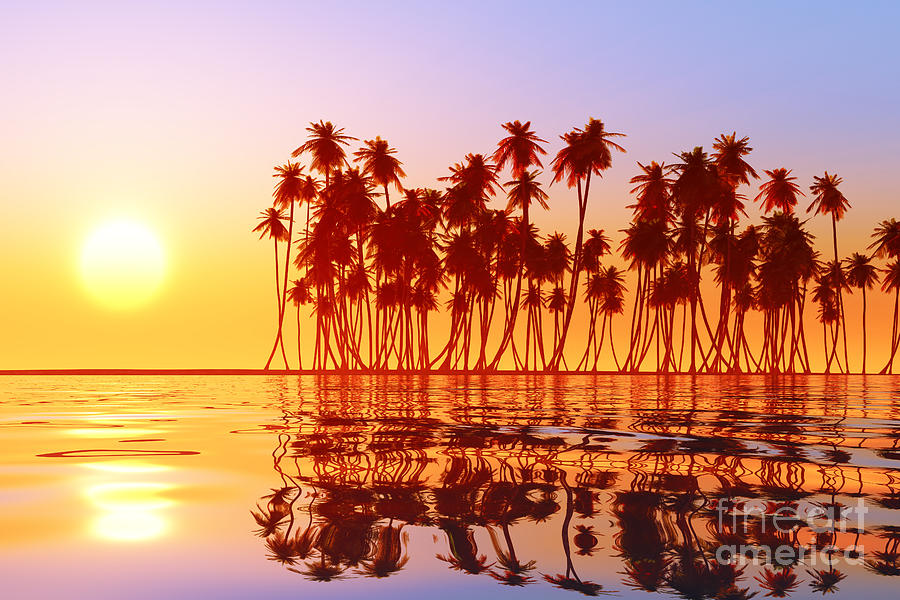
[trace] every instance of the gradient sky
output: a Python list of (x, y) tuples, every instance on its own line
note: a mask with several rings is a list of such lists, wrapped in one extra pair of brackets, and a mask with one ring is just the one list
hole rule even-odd
[[(896, 36), (900, 4), (869, 2), (849, 9), (845, 3), (642, 3), (538, 3), (481, 1), (435, 5), (393, 2), (388, 9), (363, 3), (146, 3), (21, 3), (0, 8), (0, 113), (3, 125), (0, 152), (0, 280), (2, 284), (0, 368), (155, 367), (261, 367), (273, 334), (271, 247), (250, 233), (257, 213), (271, 201), (272, 169), (303, 141), (308, 121), (330, 119), (358, 138), (386, 137), (398, 150), (411, 186), (430, 185), (467, 152), (490, 152), (501, 135), (500, 122), (529, 119), (556, 152), (560, 134), (594, 116), (628, 136), (604, 182), (593, 189), (587, 224), (614, 232), (627, 225), (627, 179), (636, 172), (635, 161), (670, 160), (671, 153), (710, 143), (718, 133), (735, 131), (752, 139), (751, 163), (759, 169), (789, 166), (805, 188), (823, 169), (839, 173), (853, 208), (840, 226), (842, 254), (863, 249), (874, 222), (898, 214), (897, 189), (890, 178), (900, 160), (900, 44)], [(114, 313), (93, 302), (78, 281), (77, 256), (90, 230), (118, 216), (139, 220), (159, 233), (168, 257), (167, 279), (156, 302), (134, 313)], [(540, 228), (575, 233), (574, 194), (560, 185), (550, 189), (553, 212), (535, 217)], [(889, 301), (879, 297), (871, 302), (876, 324), (890, 319)], [(827, 236), (828, 221), (815, 219), (812, 230)]]

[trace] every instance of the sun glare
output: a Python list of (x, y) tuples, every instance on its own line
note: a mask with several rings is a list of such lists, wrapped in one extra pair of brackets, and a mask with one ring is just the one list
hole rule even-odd
[(95, 300), (106, 307), (119, 310), (129, 310), (141, 307), (153, 298), (163, 280), (164, 272), (164, 252), (156, 235), (144, 225), (132, 221), (118, 220), (103, 224), (93, 231), (84, 243), (81, 255), (81, 275), (85, 288)]

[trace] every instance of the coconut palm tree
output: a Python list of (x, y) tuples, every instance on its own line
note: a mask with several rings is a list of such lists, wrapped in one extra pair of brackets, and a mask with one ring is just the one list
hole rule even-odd
[[(504, 324), (504, 330), (499, 347), (494, 358), (491, 362), (490, 368), (496, 368), (514, 332), (521, 293), (521, 286), (524, 269), (525, 252), (528, 241), (530, 226), (529, 209), (531, 204), (536, 202), (545, 210), (550, 210), (547, 202), (548, 196), (536, 179), (542, 173), (538, 170), (517, 169), (518, 162), (513, 162), (513, 171), (518, 173), (516, 178), (503, 184), (507, 189), (508, 200), (507, 211), (521, 210), (522, 218), (519, 228), (519, 237), (518, 260), (515, 291), (509, 303), (510, 309)], [(511, 138), (506, 138), (502, 143), (495, 156), (503, 149), (510, 154), (517, 161), (518, 154), (525, 151), (515, 148), (511, 149), (505, 149), (503, 143)], [(535, 145), (537, 149), (532, 148), (531, 153), (544, 152), (540, 147)]]
[(798, 201), (798, 196), (804, 196), (798, 184), (795, 183), (796, 177), (790, 176), (791, 170), (783, 168), (763, 171), (770, 178), (760, 185), (760, 191), (753, 201), (762, 202), (762, 211), (767, 214), (777, 210), (789, 214), (793, 212), (794, 207)]
[(690, 278), (695, 284), (690, 298), (691, 312), (690, 351), (690, 372), (697, 372), (697, 351), (700, 340), (697, 322), (697, 307), (703, 312), (702, 297), (700, 290), (700, 274), (706, 242), (707, 227), (712, 209), (722, 190), (721, 182), (714, 164), (701, 147), (696, 147), (691, 151), (676, 155), (682, 162), (674, 166), (674, 171), (677, 175), (672, 187), (674, 209), (678, 219), (676, 244), (680, 253), (685, 256)]
[(884, 270), (884, 277), (882, 281), (882, 290), (886, 292), (894, 292), (894, 301), (892, 333), (891, 348), (889, 357), (885, 366), (879, 373), (893, 373), (893, 364), (897, 351), (900, 346), (900, 332), (898, 320), (898, 308), (900, 308), (900, 259), (894, 259)]
[(637, 163), (642, 172), (638, 175), (631, 178), (630, 183), (638, 185), (631, 189), (631, 193), (636, 195), (636, 203), (626, 207), (633, 209), (635, 220), (672, 222), (671, 189), (674, 181), (667, 176), (672, 172), (673, 166), (653, 161), (648, 165)]
[(553, 182), (565, 180), (568, 187), (577, 189), (579, 223), (576, 238), (571, 275), (568, 293), (568, 302), (560, 335), (549, 364), (551, 369), (557, 369), (561, 361), (564, 347), (576, 299), (581, 268), (584, 225), (589, 196), (592, 175), (602, 176), (602, 172), (612, 167), (612, 151), (626, 152), (624, 148), (612, 140), (617, 137), (624, 137), (624, 134), (607, 131), (603, 122), (597, 119), (591, 118), (584, 128), (576, 128), (560, 137), (567, 145), (553, 158), (552, 167), (554, 173)]
[(259, 222), (251, 231), (260, 233), (260, 240), (268, 236), (273, 240), (274, 244), (276, 296), (279, 315), (281, 312), (281, 292), (279, 264), (278, 241), (284, 242), (288, 240), (288, 231), (283, 222), (287, 218), (283, 210), (281, 211), (274, 207), (269, 207), (265, 211), (261, 212), (258, 218)]
[(501, 126), (510, 134), (499, 142), (497, 148), (491, 157), (499, 171), (509, 164), (514, 178), (521, 177), (531, 166), (542, 167), (540, 155), (546, 155), (546, 151), (540, 144), (547, 142), (539, 137), (530, 129), (531, 125), (530, 120), (523, 123), (517, 120), (505, 123)]
[(303, 177), (302, 168), (298, 163), (288, 162), (283, 165), (276, 167), (274, 177), (278, 179), (274, 193), (274, 206), (279, 210), (289, 209), (288, 222), (288, 228), (286, 242), (285, 258), (282, 295), (280, 304), (278, 329), (275, 342), (265, 365), (265, 369), (269, 369), (272, 360), (280, 343), (285, 364), (285, 369), (289, 369), (282, 338), (290, 260), (295, 204), (304, 197), (304, 187), (305, 181)]
[[(838, 187), (842, 183), (842, 179), (835, 174), (830, 174), (826, 171), (822, 177), (814, 176), (814, 182), (809, 189), (815, 197), (807, 209), (808, 213), (813, 211), (817, 214), (830, 215), (832, 224), (834, 259), (835, 264), (839, 264), (839, 260), (836, 227), (836, 222), (842, 219), (850, 205)], [(839, 313), (838, 318), (838, 327), (843, 336), (845, 367), (848, 360), (848, 355), (846, 339), (846, 327), (844, 317), (844, 308), (841, 290), (837, 289), (837, 301)]]
[(874, 238), (873, 243), (869, 245), (869, 249), (874, 250), (873, 255), (882, 258), (895, 258), (900, 257), (900, 223), (894, 218), (882, 221), (875, 229), (871, 237)]
[(346, 165), (346, 154), (342, 147), (358, 139), (344, 134), (342, 128), (338, 128), (329, 121), (324, 123), (321, 119), (318, 123), (310, 123), (306, 130), (310, 135), (309, 139), (291, 153), (292, 159), (308, 152), (311, 156), (310, 167), (325, 176), (325, 184), (329, 184), (331, 172)]
[(867, 333), (866, 325), (867, 305), (867, 298), (866, 293), (868, 289), (872, 289), (879, 280), (877, 267), (871, 263), (871, 257), (858, 253), (854, 253), (844, 261), (847, 282), (850, 287), (860, 289), (862, 293), (862, 334), (863, 340), (862, 373), (866, 373)]
[(387, 141), (377, 136), (375, 140), (365, 140), (363, 147), (354, 153), (354, 162), (362, 163), (364, 173), (377, 185), (383, 187), (386, 203), (386, 207), (390, 210), (389, 186), (394, 184), (399, 192), (403, 190), (399, 179), (406, 175), (401, 166), (402, 164), (394, 155), (396, 150), (390, 147)]

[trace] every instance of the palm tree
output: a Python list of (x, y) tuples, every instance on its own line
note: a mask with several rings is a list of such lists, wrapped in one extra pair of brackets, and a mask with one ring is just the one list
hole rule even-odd
[(712, 209), (722, 190), (721, 182), (714, 164), (700, 146), (677, 155), (682, 162), (674, 166), (674, 170), (678, 175), (672, 187), (673, 203), (678, 220), (677, 245), (681, 253), (685, 256), (690, 279), (694, 283), (690, 299), (691, 311), (690, 354), (690, 372), (697, 372), (697, 351), (700, 340), (697, 325), (697, 312), (698, 304), (703, 313), (702, 296), (700, 292), (700, 270), (706, 245), (706, 231)]
[(567, 145), (558, 152), (551, 165), (554, 173), (553, 183), (565, 179), (568, 188), (577, 187), (577, 194), (579, 221), (573, 258), (572, 270), (568, 294), (568, 303), (559, 340), (549, 363), (550, 369), (557, 369), (561, 361), (564, 347), (576, 299), (581, 266), (584, 225), (590, 189), (591, 177), (595, 174), (599, 176), (612, 165), (612, 149), (624, 153), (625, 149), (611, 139), (617, 137), (624, 137), (624, 134), (606, 131), (604, 123), (592, 117), (584, 128), (576, 128), (560, 137)]
[(672, 170), (673, 166), (653, 161), (648, 165), (637, 163), (642, 172), (638, 175), (631, 178), (629, 183), (638, 184), (630, 190), (632, 194), (636, 194), (636, 203), (626, 207), (634, 209), (634, 218), (647, 221), (658, 220), (664, 222), (670, 222), (673, 216), (671, 210), (671, 189), (673, 181), (668, 177)]
[[(814, 177), (814, 183), (809, 187), (815, 198), (807, 209), (807, 212), (815, 211), (816, 214), (830, 215), (832, 223), (834, 259), (835, 264), (839, 264), (836, 228), (836, 222), (842, 219), (850, 204), (837, 187), (842, 183), (842, 179), (835, 174), (830, 174), (826, 171), (822, 177)], [(845, 367), (848, 360), (847, 353), (846, 328), (841, 290), (837, 289), (837, 299), (839, 314), (838, 327), (842, 332), (843, 336)]]
[[(873, 250), (873, 255), (881, 258), (896, 259), (900, 258), (900, 223), (895, 218), (883, 221), (876, 227), (871, 237), (875, 240), (869, 245), (869, 249)], [(880, 373), (883, 373), (892, 368), (893, 358), (896, 352), (898, 341), (898, 307), (897, 299), (895, 294), (895, 300), (892, 324), (891, 347), (890, 359)], [(887, 272), (891, 274), (892, 268), (896, 268), (897, 260), (888, 266)], [(886, 279), (883, 289), (887, 291), (895, 288), (889, 287)]]
[(875, 229), (871, 237), (875, 239), (869, 248), (874, 250), (873, 255), (882, 258), (895, 258), (900, 256), (900, 223), (894, 218), (882, 221)]
[(888, 264), (884, 271), (885, 275), (882, 284), (882, 290), (886, 292), (894, 291), (894, 304), (891, 348), (888, 361), (880, 373), (893, 373), (893, 364), (897, 351), (900, 346), (900, 331), (898, 331), (898, 308), (900, 308), (900, 259), (896, 259)]
[(295, 158), (306, 152), (312, 155), (310, 167), (324, 175), (328, 186), (330, 173), (346, 164), (346, 154), (342, 147), (357, 139), (343, 134), (343, 129), (335, 127), (330, 121), (325, 123), (321, 120), (317, 123), (310, 123), (306, 130), (310, 135), (308, 140), (292, 152), (291, 157)]
[(303, 199), (305, 181), (303, 177), (302, 168), (299, 163), (288, 162), (283, 165), (276, 167), (274, 177), (278, 179), (274, 193), (274, 206), (279, 210), (289, 209), (284, 268), (283, 286), (280, 304), (278, 329), (275, 342), (265, 365), (268, 370), (279, 344), (282, 346), (282, 352), (285, 363), (285, 369), (290, 369), (287, 360), (284, 350), (282, 337), (283, 331), (283, 322), (286, 302), (287, 286), (290, 262), (290, 250), (292, 243), (293, 219), (295, 203)]
[(770, 178), (760, 185), (760, 191), (753, 201), (762, 201), (763, 212), (767, 214), (775, 210), (790, 214), (798, 201), (798, 196), (804, 196), (799, 186), (795, 183), (796, 177), (790, 177), (791, 170), (783, 168), (763, 171)]
[[(548, 196), (536, 178), (542, 173), (538, 170), (530, 171), (524, 169), (518, 170), (514, 161), (513, 168), (514, 172), (518, 171), (518, 177), (503, 184), (507, 189), (508, 198), (507, 211), (522, 210), (522, 218), (520, 226), (517, 273), (515, 291), (509, 303), (510, 310), (505, 323), (503, 336), (499, 347), (494, 358), (491, 362), (491, 368), (496, 368), (507, 346), (513, 335), (518, 311), (526, 249), (530, 227), (529, 208), (532, 203), (536, 202), (545, 210), (550, 210), (547, 202)], [(535, 144), (536, 150), (532, 148), (532, 152), (545, 152)], [(501, 141), (501, 147), (498, 152), (505, 147)], [(515, 150), (507, 150), (511, 153)], [(506, 138), (504, 142), (510, 139)]]
[(862, 373), (866, 373), (866, 357), (867, 345), (866, 338), (867, 334), (866, 325), (867, 304), (866, 291), (873, 288), (878, 281), (878, 270), (871, 262), (871, 257), (865, 255), (860, 253), (853, 253), (849, 258), (845, 259), (845, 267), (848, 286), (857, 288), (862, 291), (862, 317), (863, 339)]
[(546, 150), (539, 144), (547, 142), (539, 137), (530, 129), (531, 125), (530, 120), (523, 123), (517, 120), (505, 123), (501, 126), (510, 134), (498, 143), (498, 147), (492, 155), (491, 158), (497, 166), (498, 171), (503, 169), (506, 165), (510, 164), (513, 177), (516, 178), (522, 175), (532, 166), (543, 167), (539, 155), (546, 155)]
[(395, 185), (399, 192), (403, 190), (399, 179), (406, 175), (401, 166), (402, 164), (394, 155), (396, 150), (390, 147), (387, 141), (377, 136), (375, 140), (364, 140), (364, 147), (354, 153), (354, 162), (362, 162), (364, 174), (371, 178), (375, 184), (383, 187), (387, 208), (390, 209), (391, 205), (388, 191), (389, 185)]
[(270, 207), (261, 213), (258, 219), (260, 223), (251, 231), (260, 233), (260, 240), (267, 236), (273, 239), (274, 244), (276, 296), (279, 315), (281, 312), (281, 292), (279, 264), (278, 241), (284, 242), (288, 240), (288, 231), (283, 222), (286, 218), (284, 211), (280, 211), (274, 207)]

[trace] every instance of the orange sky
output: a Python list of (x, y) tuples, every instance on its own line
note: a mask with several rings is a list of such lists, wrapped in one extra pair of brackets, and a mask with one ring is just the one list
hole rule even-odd
[[(806, 15), (800, 6), (775, 12), (771, 6), (670, 9), (665, 3), (648, 12), (588, 4), (566, 8), (464, 2), (447, 9), (398, 4), (388, 11), (351, 3), (341, 8), (241, 5), (122, 7), (114, 3), (4, 8), (1, 69), (4, 144), (0, 148), (0, 238), (2, 294), (0, 368), (259, 367), (264, 362), (273, 332), (271, 247), (250, 233), (256, 214), (270, 202), (272, 167), (303, 141), (305, 124), (320, 119), (332, 120), (360, 139), (385, 136), (398, 150), (412, 186), (431, 185), (467, 152), (490, 152), (500, 136), (500, 122), (528, 118), (556, 152), (560, 134), (594, 116), (628, 135), (612, 169), (593, 191), (586, 225), (616, 232), (627, 224), (627, 179), (635, 173), (635, 161), (663, 160), (733, 130), (752, 139), (751, 163), (758, 169), (789, 166), (805, 188), (824, 169), (839, 173), (853, 208), (839, 227), (842, 254), (863, 249), (874, 222), (896, 215), (896, 188), (888, 178), (900, 158), (897, 67), (898, 43), (890, 30), (898, 8), (872, 4), (849, 15), (835, 3)], [(143, 223), (159, 235), (167, 256), (166, 280), (156, 300), (140, 310), (116, 313), (94, 302), (79, 281), (78, 258), (86, 236), (100, 224), (123, 216)], [(560, 185), (550, 188), (552, 212), (534, 217), (541, 228), (575, 234), (574, 194)], [(879, 294), (871, 295), (871, 365), (880, 363), (886, 351), (891, 302)], [(857, 296), (848, 299), (851, 351), (858, 349)], [(829, 235), (828, 221), (818, 218), (810, 227), (819, 236)]]

